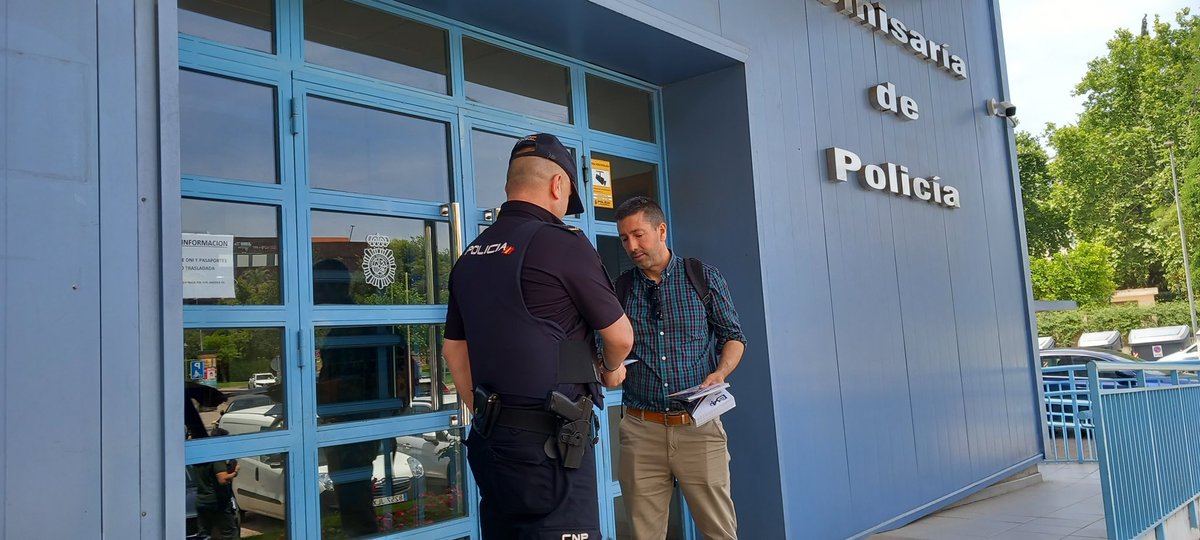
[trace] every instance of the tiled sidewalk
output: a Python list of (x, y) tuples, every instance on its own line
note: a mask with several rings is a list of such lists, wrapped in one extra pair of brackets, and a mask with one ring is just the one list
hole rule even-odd
[(1042, 483), (993, 498), (943, 511), (924, 518), (905, 527), (870, 537), (876, 540), (919, 539), (926, 540), (941, 540), (982, 538), (1010, 540), (1106, 539), (1106, 533), (1099, 474), (1097, 464), (1057, 464), (1043, 463), (1039, 467), (1044, 479)]

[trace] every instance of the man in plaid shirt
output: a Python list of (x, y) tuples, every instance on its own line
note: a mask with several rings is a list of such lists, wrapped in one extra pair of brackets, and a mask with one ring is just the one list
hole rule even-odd
[(712, 297), (707, 307), (687, 277), (684, 258), (674, 255), (666, 245), (667, 229), (661, 207), (648, 197), (635, 197), (622, 204), (616, 212), (621, 243), (636, 266), (627, 297), (621, 299), (634, 328), (635, 343), (631, 356), (641, 360), (629, 365), (624, 386), (625, 413), (620, 424), (620, 461), (618, 475), (635, 539), (663, 539), (666, 535), (673, 480), (677, 480), (698, 527), (705, 539), (736, 539), (736, 515), (730, 492), (729, 458), (726, 433), (719, 418), (697, 428), (683, 405), (668, 395), (698, 385), (722, 384), (740, 362), (746, 343), (724, 278), (713, 266), (703, 265), (704, 278)]

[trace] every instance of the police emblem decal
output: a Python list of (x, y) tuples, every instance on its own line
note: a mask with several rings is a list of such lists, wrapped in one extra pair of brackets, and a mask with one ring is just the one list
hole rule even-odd
[(387, 287), (394, 282), (396, 270), (396, 264), (393, 253), (388, 247), (390, 237), (383, 235), (374, 234), (366, 236), (366, 241), (370, 247), (364, 251), (362, 262), (362, 269), (367, 282), (381, 290)]

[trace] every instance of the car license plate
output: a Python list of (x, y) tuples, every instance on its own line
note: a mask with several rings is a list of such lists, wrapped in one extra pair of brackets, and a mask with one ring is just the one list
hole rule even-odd
[(373, 506), (377, 507), (382, 506), (404, 502), (407, 500), (407, 494), (400, 494), (397, 495), (378, 497), (374, 499)]

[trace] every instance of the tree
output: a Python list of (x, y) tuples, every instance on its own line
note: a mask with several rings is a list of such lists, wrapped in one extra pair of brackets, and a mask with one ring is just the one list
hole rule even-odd
[(1034, 135), (1024, 131), (1017, 131), (1016, 136), (1016, 146), (1024, 212), (1028, 250), (1031, 259), (1048, 256), (1060, 250), (1068, 245), (1068, 231), (1065, 213), (1051, 202), (1051, 195), (1054, 182), (1049, 170), (1047, 153)]
[[(1165, 141), (1175, 140), (1177, 158), (1187, 161), (1193, 154), (1200, 113), (1194, 81), (1199, 58), (1200, 20), (1184, 8), (1177, 16), (1175, 27), (1156, 18), (1140, 35), (1121, 28), (1108, 43), (1108, 54), (1089, 63), (1088, 72), (1076, 88), (1076, 94), (1085, 96), (1085, 107), (1076, 126), (1048, 127), (1049, 142), (1057, 154), (1048, 169), (1055, 182), (1050, 199), (1064, 212), (1072, 238), (1109, 245), (1119, 287), (1160, 286), (1181, 288), (1175, 276), (1179, 261), (1178, 233), (1171, 235), (1173, 202)], [(1189, 198), (1188, 213), (1193, 221), (1200, 218), (1200, 194), (1184, 189)]]
[(1107, 304), (1116, 288), (1114, 277), (1114, 268), (1110, 259), (1112, 251), (1102, 244), (1085, 242), (1081, 242), (1069, 251), (1056, 253), (1052, 257), (1032, 259), (1031, 264), (1032, 281), (1035, 298), (1042, 300), (1074, 300), (1083, 305)]

